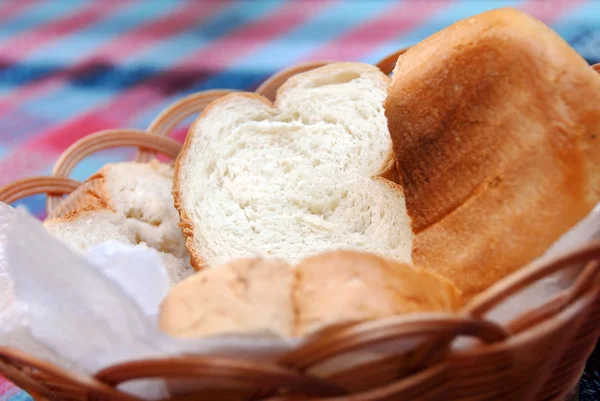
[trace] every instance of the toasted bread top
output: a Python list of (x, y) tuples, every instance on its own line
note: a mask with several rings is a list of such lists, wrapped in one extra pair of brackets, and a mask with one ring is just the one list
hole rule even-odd
[(540, 255), (561, 235), (587, 214), (600, 199), (600, 76), (560, 37), (539, 21), (513, 9), (500, 9), (463, 20), (433, 35), (409, 50), (398, 59), (386, 104), (386, 114), (393, 143), (399, 179), (405, 193), (407, 208), (416, 235), (413, 256), (416, 263), (439, 272), (455, 282), (468, 298)]

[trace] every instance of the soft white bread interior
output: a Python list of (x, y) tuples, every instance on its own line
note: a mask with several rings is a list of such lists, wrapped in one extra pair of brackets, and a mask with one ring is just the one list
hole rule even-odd
[(383, 107), (389, 78), (373, 66), (357, 63), (336, 63), (294, 76), (281, 87), (274, 105), (256, 94), (233, 94), (217, 100), (206, 109), (190, 129), (176, 165), (174, 195), (194, 267), (198, 269), (222, 264), (237, 257), (274, 256), (294, 263), (306, 256), (328, 250), (349, 249), (374, 252), (404, 262), (411, 262), (412, 236), (401, 187), (382, 177), (392, 164), (392, 146)]
[(83, 252), (96, 245), (111, 240), (119, 241), (124, 243), (150, 247), (160, 252), (172, 285), (194, 272), (189, 265), (189, 256), (179, 224), (178, 214), (173, 204), (172, 190), (173, 167), (154, 161), (148, 163), (118, 163), (106, 165), (65, 199), (44, 223), (45, 228), (64, 241), (74, 249)]
[(273, 258), (240, 259), (215, 269), (205, 269), (186, 279), (173, 288), (162, 304), (159, 319), (160, 326), (163, 331), (177, 337), (189, 338), (230, 333), (268, 332), (282, 336), (302, 336), (328, 325), (348, 321), (358, 321), (389, 317), (401, 314), (422, 311), (454, 311), (461, 305), (460, 293), (451, 282), (431, 272), (405, 264), (386, 260), (372, 254), (348, 251), (336, 251), (322, 254), (305, 259), (295, 266)]
[(503, 9), (485, 13), (459, 22), (416, 45), (398, 59), (386, 104), (386, 112), (397, 161), (397, 172), (406, 197), (407, 208), (416, 234), (413, 256), (415, 263), (443, 274), (457, 284), (468, 299), (543, 253), (563, 233), (590, 212), (600, 199), (600, 77), (569, 45), (542, 23), (518, 11)]

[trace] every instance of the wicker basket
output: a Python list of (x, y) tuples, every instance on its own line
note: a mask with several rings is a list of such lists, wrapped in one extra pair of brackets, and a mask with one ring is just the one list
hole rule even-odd
[[(272, 399), (361, 401), (409, 400), (413, 401), (462, 400), (561, 400), (578, 382), (586, 361), (600, 335), (600, 242), (596, 242), (542, 266), (521, 269), (485, 292), (456, 314), (419, 314), (372, 322), (354, 323), (328, 329), (311, 337), (304, 345), (275, 362), (258, 363), (226, 358), (188, 356), (163, 360), (135, 361), (105, 368), (93, 377), (84, 377), (68, 372), (13, 349), (0, 347), (0, 373), (39, 400), (137, 400), (116, 387), (122, 383), (143, 378), (164, 378), (170, 383), (199, 379), (212, 385), (193, 394), (175, 395), (169, 400), (231, 400)], [(95, 133), (80, 140), (66, 150), (55, 166), (51, 177), (35, 177), (16, 182), (0, 190), (0, 200), (10, 203), (26, 196), (43, 193), (48, 194), (47, 207), (49, 215), (60, 213), (60, 203), (64, 195), (74, 191), (81, 183), (68, 178), (73, 167), (86, 156), (103, 149), (117, 147), (138, 147), (137, 161), (149, 161), (157, 151), (174, 158), (182, 145), (166, 136), (181, 120), (203, 110), (208, 104), (229, 91), (207, 91), (190, 96), (171, 106), (156, 118), (147, 131), (129, 130), (112, 130)], [(577, 276), (572, 286), (539, 306), (530, 308), (508, 324), (501, 326), (485, 317), (489, 311), (524, 288), (551, 274), (575, 266)], [(344, 354), (366, 350), (410, 338), (426, 339), (415, 348), (327, 375), (313, 375), (313, 368)], [(311, 63), (286, 70), (270, 78), (256, 91), (273, 100), (277, 89), (290, 75), (326, 64)], [(450, 348), (449, 344), (460, 335), (476, 339), (476, 345), (468, 349)], [(391, 71), (400, 52), (383, 59), (378, 65), (386, 74)]]

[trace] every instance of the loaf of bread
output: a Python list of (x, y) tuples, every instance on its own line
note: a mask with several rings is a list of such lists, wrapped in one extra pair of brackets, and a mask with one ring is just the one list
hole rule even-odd
[(401, 187), (383, 177), (393, 165), (391, 142), (383, 109), (389, 78), (375, 67), (359, 63), (336, 63), (293, 76), (280, 88), (275, 105), (255, 94), (231, 94), (212, 103), (192, 125), (176, 164), (174, 195), (193, 265), (196, 269), (224, 264), (233, 258), (244, 257), (273, 256), (294, 264), (306, 256), (329, 250), (348, 249), (372, 252), (403, 262), (411, 262), (412, 235)]
[(447, 280), (431, 272), (398, 262), (386, 260), (372, 254), (349, 251), (334, 251), (310, 257), (293, 266), (277, 259), (267, 258), (240, 259), (214, 269), (205, 269), (182, 281), (173, 288), (162, 304), (159, 319), (160, 326), (163, 331), (177, 337), (190, 338), (229, 333), (267, 332), (283, 336), (298, 336), (305, 335), (330, 324), (348, 321), (361, 321), (423, 311), (453, 311), (461, 305), (460, 292)]
[(386, 114), (395, 152), (399, 181), (403, 188), (415, 235), (413, 259), (416, 263), (448, 277), (461, 289), (467, 299), (540, 255), (561, 235), (591, 211), (600, 199), (600, 76), (561, 38), (540, 22), (518, 11), (503, 9), (485, 13), (459, 22), (416, 45), (398, 59), (386, 104)]
[(172, 190), (173, 167), (155, 161), (148, 163), (123, 163), (107, 164), (65, 199), (44, 223), (46, 229), (61, 239), (76, 251), (83, 252), (96, 245), (111, 240), (118, 241), (129, 244), (143, 244), (160, 252), (168, 274), (170, 282), (174, 284), (192, 273), (184, 238), (180, 228), (178, 214), (173, 204)]

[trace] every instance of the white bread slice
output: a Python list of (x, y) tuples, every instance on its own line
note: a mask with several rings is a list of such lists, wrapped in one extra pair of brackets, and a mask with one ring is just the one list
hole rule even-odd
[(294, 263), (306, 256), (328, 250), (353, 249), (372, 252), (404, 262), (411, 262), (412, 235), (401, 188), (383, 177), (392, 165), (392, 146), (383, 109), (389, 78), (374, 66), (358, 63), (336, 63), (293, 76), (280, 89), (274, 105), (256, 94), (234, 94), (221, 98), (209, 106), (191, 127), (176, 164), (174, 195), (194, 267), (216, 266), (238, 257), (273, 256)]
[(177, 337), (190, 338), (219, 334), (268, 332), (284, 336), (302, 336), (331, 324), (382, 318), (409, 313), (427, 311), (455, 311), (461, 304), (460, 293), (450, 281), (428, 271), (405, 264), (383, 259), (372, 254), (349, 251), (334, 251), (310, 257), (293, 266), (273, 258), (240, 259), (214, 269), (205, 269), (186, 279), (173, 288), (163, 302), (159, 317), (159, 325), (164, 332)]
[(415, 263), (439, 272), (455, 282), (467, 298), (474, 296), (498, 280), (539, 256), (566, 231), (587, 215), (600, 200), (600, 76), (561, 38), (540, 22), (516, 10), (500, 9), (463, 20), (425, 40), (399, 57), (385, 107), (397, 161), (397, 171), (406, 196), (407, 207), (416, 235), (413, 255)]
[(61, 239), (77, 251), (84, 252), (95, 245), (112, 240), (134, 245), (139, 244), (150, 247), (160, 252), (172, 285), (191, 274), (193, 270), (189, 265), (189, 255), (185, 247), (185, 241), (179, 226), (179, 219), (171, 196), (172, 180), (174, 171), (171, 166), (153, 161), (149, 163), (123, 163), (107, 164), (65, 199), (54, 212), (44, 223), (46, 229)]

